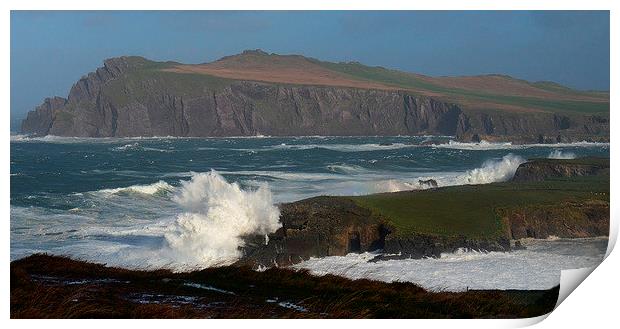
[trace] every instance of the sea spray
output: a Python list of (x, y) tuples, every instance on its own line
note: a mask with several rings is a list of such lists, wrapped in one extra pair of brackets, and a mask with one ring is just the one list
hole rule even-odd
[(576, 154), (572, 152), (557, 150), (553, 150), (555, 151), (550, 152), (548, 156), (548, 158), (553, 159), (574, 159), (576, 158)]
[[(188, 181), (197, 172), (214, 167), (230, 182), (238, 182), (244, 189), (249, 186), (253, 192), (267, 181), (275, 202), (289, 202), (320, 195), (359, 195), (387, 191), (420, 189), (419, 180), (435, 179), (439, 186), (474, 184), (475, 180), (467, 180), (468, 170), (482, 168), (485, 160), (502, 161), (502, 156), (512, 152), (525, 158), (546, 158), (552, 150), (570, 151), (578, 156), (609, 156), (609, 143), (587, 143), (524, 145), (453, 145), (449, 147), (418, 145), (416, 137), (350, 137), (262, 138), (92, 138), (11, 136), (11, 260), (35, 253), (64, 255), (114, 266), (142, 269), (166, 268), (180, 271), (206, 266), (197, 259), (183, 258), (180, 247), (173, 249), (164, 235), (175, 236), (184, 232), (175, 224), (181, 215), (193, 212), (171, 199), (181, 194), (182, 181)], [(167, 150), (172, 146), (176, 151), (174, 158), (159, 152), (149, 152), (143, 148)], [(307, 149), (274, 150), (275, 146), (283, 143)], [(119, 152), (112, 149), (137, 142), (140, 147)], [(347, 150), (354, 153), (338, 152), (334, 150)]]
[(526, 161), (524, 158), (513, 154), (508, 154), (500, 160), (489, 160), (485, 161), (482, 167), (471, 170), (459, 178), (462, 184), (482, 184), (506, 181), (512, 178), (518, 166)]
[(193, 175), (191, 180), (182, 182), (179, 193), (172, 198), (186, 211), (177, 217), (170, 232), (165, 233), (165, 237), (169, 250), (173, 255), (176, 263), (182, 263), (189, 267), (206, 267), (217, 265), (230, 264), (241, 256), (239, 249), (243, 244), (242, 236), (251, 234), (264, 235), (274, 232), (282, 226), (279, 220), (279, 209), (273, 204), (271, 192), (266, 186), (262, 186), (255, 190), (244, 190), (236, 183), (229, 183), (215, 171), (207, 173), (198, 173)]
[(431, 180), (435, 180), (439, 186), (469, 185), (508, 181), (513, 177), (519, 165), (527, 161), (520, 156), (510, 153), (499, 159), (486, 160), (481, 167), (466, 171), (465, 173), (450, 173), (434, 176), (419, 177), (412, 181), (393, 179), (379, 181), (371, 183), (370, 192), (373, 193), (423, 189), (431, 188), (432, 184), (425, 184), (421, 182)]

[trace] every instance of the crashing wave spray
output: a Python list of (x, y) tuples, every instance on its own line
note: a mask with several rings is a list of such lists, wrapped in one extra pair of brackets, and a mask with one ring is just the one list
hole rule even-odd
[(430, 184), (423, 183), (428, 180), (434, 180), (438, 186), (449, 186), (462, 185), (483, 184), (507, 181), (513, 177), (519, 165), (527, 161), (524, 158), (510, 153), (499, 159), (485, 161), (481, 167), (466, 171), (465, 173), (449, 173), (441, 175), (420, 177), (411, 181), (392, 179), (373, 183), (371, 192), (394, 192), (406, 190), (413, 190), (424, 189), (434, 187)]
[(170, 231), (164, 235), (168, 247), (176, 264), (183, 264), (183, 267), (205, 267), (230, 264), (238, 259), (241, 255), (239, 249), (243, 244), (242, 236), (257, 234), (264, 235), (274, 232), (282, 226), (279, 220), (279, 209), (273, 204), (271, 191), (264, 185), (255, 190), (244, 190), (236, 183), (229, 183), (215, 171), (210, 172), (193, 174), (191, 180), (182, 182), (179, 192), (172, 199), (186, 211), (177, 217)]
[(572, 152), (557, 150), (553, 150), (548, 156), (548, 158), (553, 159), (574, 159), (576, 158), (576, 154)]
[(506, 181), (513, 177), (519, 165), (525, 162), (526, 160), (519, 156), (512, 154), (508, 154), (500, 160), (488, 160), (479, 168), (474, 169), (457, 178), (463, 184), (483, 184)]

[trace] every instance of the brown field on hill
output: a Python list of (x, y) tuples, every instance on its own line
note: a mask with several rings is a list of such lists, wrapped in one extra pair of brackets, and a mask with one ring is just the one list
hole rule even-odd
[(525, 81), (499, 75), (482, 75), (478, 76), (440, 77), (419, 76), (423, 81), (441, 86), (445, 88), (452, 88), (475, 91), (482, 91), (493, 94), (526, 97), (534, 97), (546, 99), (607, 102), (609, 99), (601, 95), (587, 95), (572, 93), (569, 91), (564, 92), (547, 90), (535, 87)]
[(170, 72), (192, 74), (203, 74), (227, 79), (286, 84), (323, 86), (383, 90), (400, 90), (420, 95), (437, 98), (449, 102), (458, 104), (469, 110), (498, 110), (512, 112), (539, 112), (570, 111), (605, 112), (605, 104), (609, 104), (609, 94), (602, 92), (586, 92), (575, 90), (550, 82), (533, 83), (503, 75), (491, 75), (444, 77), (434, 77), (368, 66), (357, 63), (334, 63), (324, 62), (298, 55), (285, 55), (269, 54), (258, 50), (225, 57), (211, 63), (195, 64), (175, 64), (162, 70)]
[(292, 67), (281, 67), (275, 68), (264, 66), (258, 66), (250, 68), (236, 68), (218, 67), (218, 65), (206, 64), (200, 64), (196, 65), (177, 65), (164, 71), (180, 73), (189, 73), (206, 74), (218, 77), (237, 80), (244, 80), (277, 83), (308, 85), (314, 85), (385, 90), (397, 90), (399, 88), (383, 84), (360, 80), (355, 80), (348, 78), (319, 66), (298, 68)]

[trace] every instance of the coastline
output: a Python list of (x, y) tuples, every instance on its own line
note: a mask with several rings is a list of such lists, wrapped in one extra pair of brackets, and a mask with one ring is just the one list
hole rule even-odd
[[(554, 308), (557, 288), (546, 290), (494, 290), (451, 292), (432, 292), (412, 283), (388, 283), (366, 279), (352, 280), (332, 275), (317, 277), (304, 270), (293, 271), (276, 267), (291, 265), (315, 257), (341, 256), (380, 249), (389, 256), (374, 260), (380, 263), (398, 254), (397, 259), (441, 258), (443, 254), (465, 249), (486, 252), (516, 250), (514, 241), (524, 238), (546, 238), (552, 235), (564, 238), (577, 238), (606, 235), (609, 227), (609, 160), (602, 158), (581, 158), (577, 159), (535, 159), (518, 165), (516, 177), (506, 182), (435, 187), (420, 190), (353, 196), (330, 196), (316, 197), (279, 205), (283, 227), (270, 234), (243, 236), (242, 257), (233, 266), (213, 267), (198, 271), (174, 273), (168, 270), (139, 271), (111, 267), (54, 256), (34, 255), (11, 262), (12, 290), (12, 317), (308, 317), (313, 318), (336, 317), (405, 317), (409, 318), (480, 317), (525, 317), (542, 315)], [(293, 281), (277, 287), (278, 296), (268, 296), (265, 292), (249, 291), (248, 287), (261, 285), (272, 277)], [(410, 310), (395, 308), (394, 304), (421, 303), (425, 308)], [(484, 313), (468, 308), (467, 302), (487, 305)], [(240, 281), (232, 286), (211, 276), (233, 278)], [(40, 304), (28, 304), (29, 299), (48, 304), (47, 310)], [(358, 289), (372, 291), (356, 298)], [(460, 305), (458, 310), (448, 310), (446, 305)], [(264, 286), (272, 289), (278, 282), (270, 282)], [(46, 314), (30, 312), (37, 309), (45, 309)], [(241, 314), (223, 304), (240, 308)], [(117, 193), (113, 190), (106, 190), (108, 196)], [(83, 300), (84, 293), (95, 297)], [(105, 305), (120, 305), (116, 310)], [(459, 211), (459, 218), (455, 218), (454, 211)], [(472, 225), (462, 225), (473, 219)], [(310, 289), (308, 285), (320, 286)]]

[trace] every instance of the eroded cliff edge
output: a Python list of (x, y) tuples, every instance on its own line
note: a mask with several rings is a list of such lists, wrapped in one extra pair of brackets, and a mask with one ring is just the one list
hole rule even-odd
[[(511, 241), (526, 238), (578, 238), (607, 236), (609, 232), (609, 159), (584, 158), (572, 160), (535, 159), (522, 164), (511, 182), (438, 188), (416, 191), (407, 191), (358, 197), (317, 197), (281, 205), (281, 220), (283, 227), (267, 237), (259, 236), (246, 237), (246, 244), (242, 249), (244, 256), (237, 264), (257, 267), (294, 264), (312, 257), (343, 256), (351, 252), (358, 253), (382, 249), (384, 255), (377, 258), (407, 258), (440, 257), (441, 253), (453, 252), (460, 248), (488, 251), (512, 251)], [(584, 171), (585, 167), (598, 169)], [(447, 206), (447, 200), (454, 200)]]
[(609, 114), (559, 113), (534, 111), (528, 112), (482, 111), (467, 109), (456, 103), (443, 101), (438, 98), (395, 88), (378, 89), (262, 82), (230, 79), (195, 73), (181, 73), (168, 70), (174, 63), (153, 62), (140, 57), (120, 57), (106, 60), (104, 66), (82, 78), (72, 87), (67, 98), (57, 97), (49, 98), (28, 115), (21, 125), (22, 133), (40, 136), (46, 135), (90, 137), (183, 136), (194, 137), (217, 136), (251, 136), (260, 135), (283, 136), (318, 135), (451, 135), (467, 141), (476, 141), (480, 139), (538, 143), (581, 141), (609, 141)]

